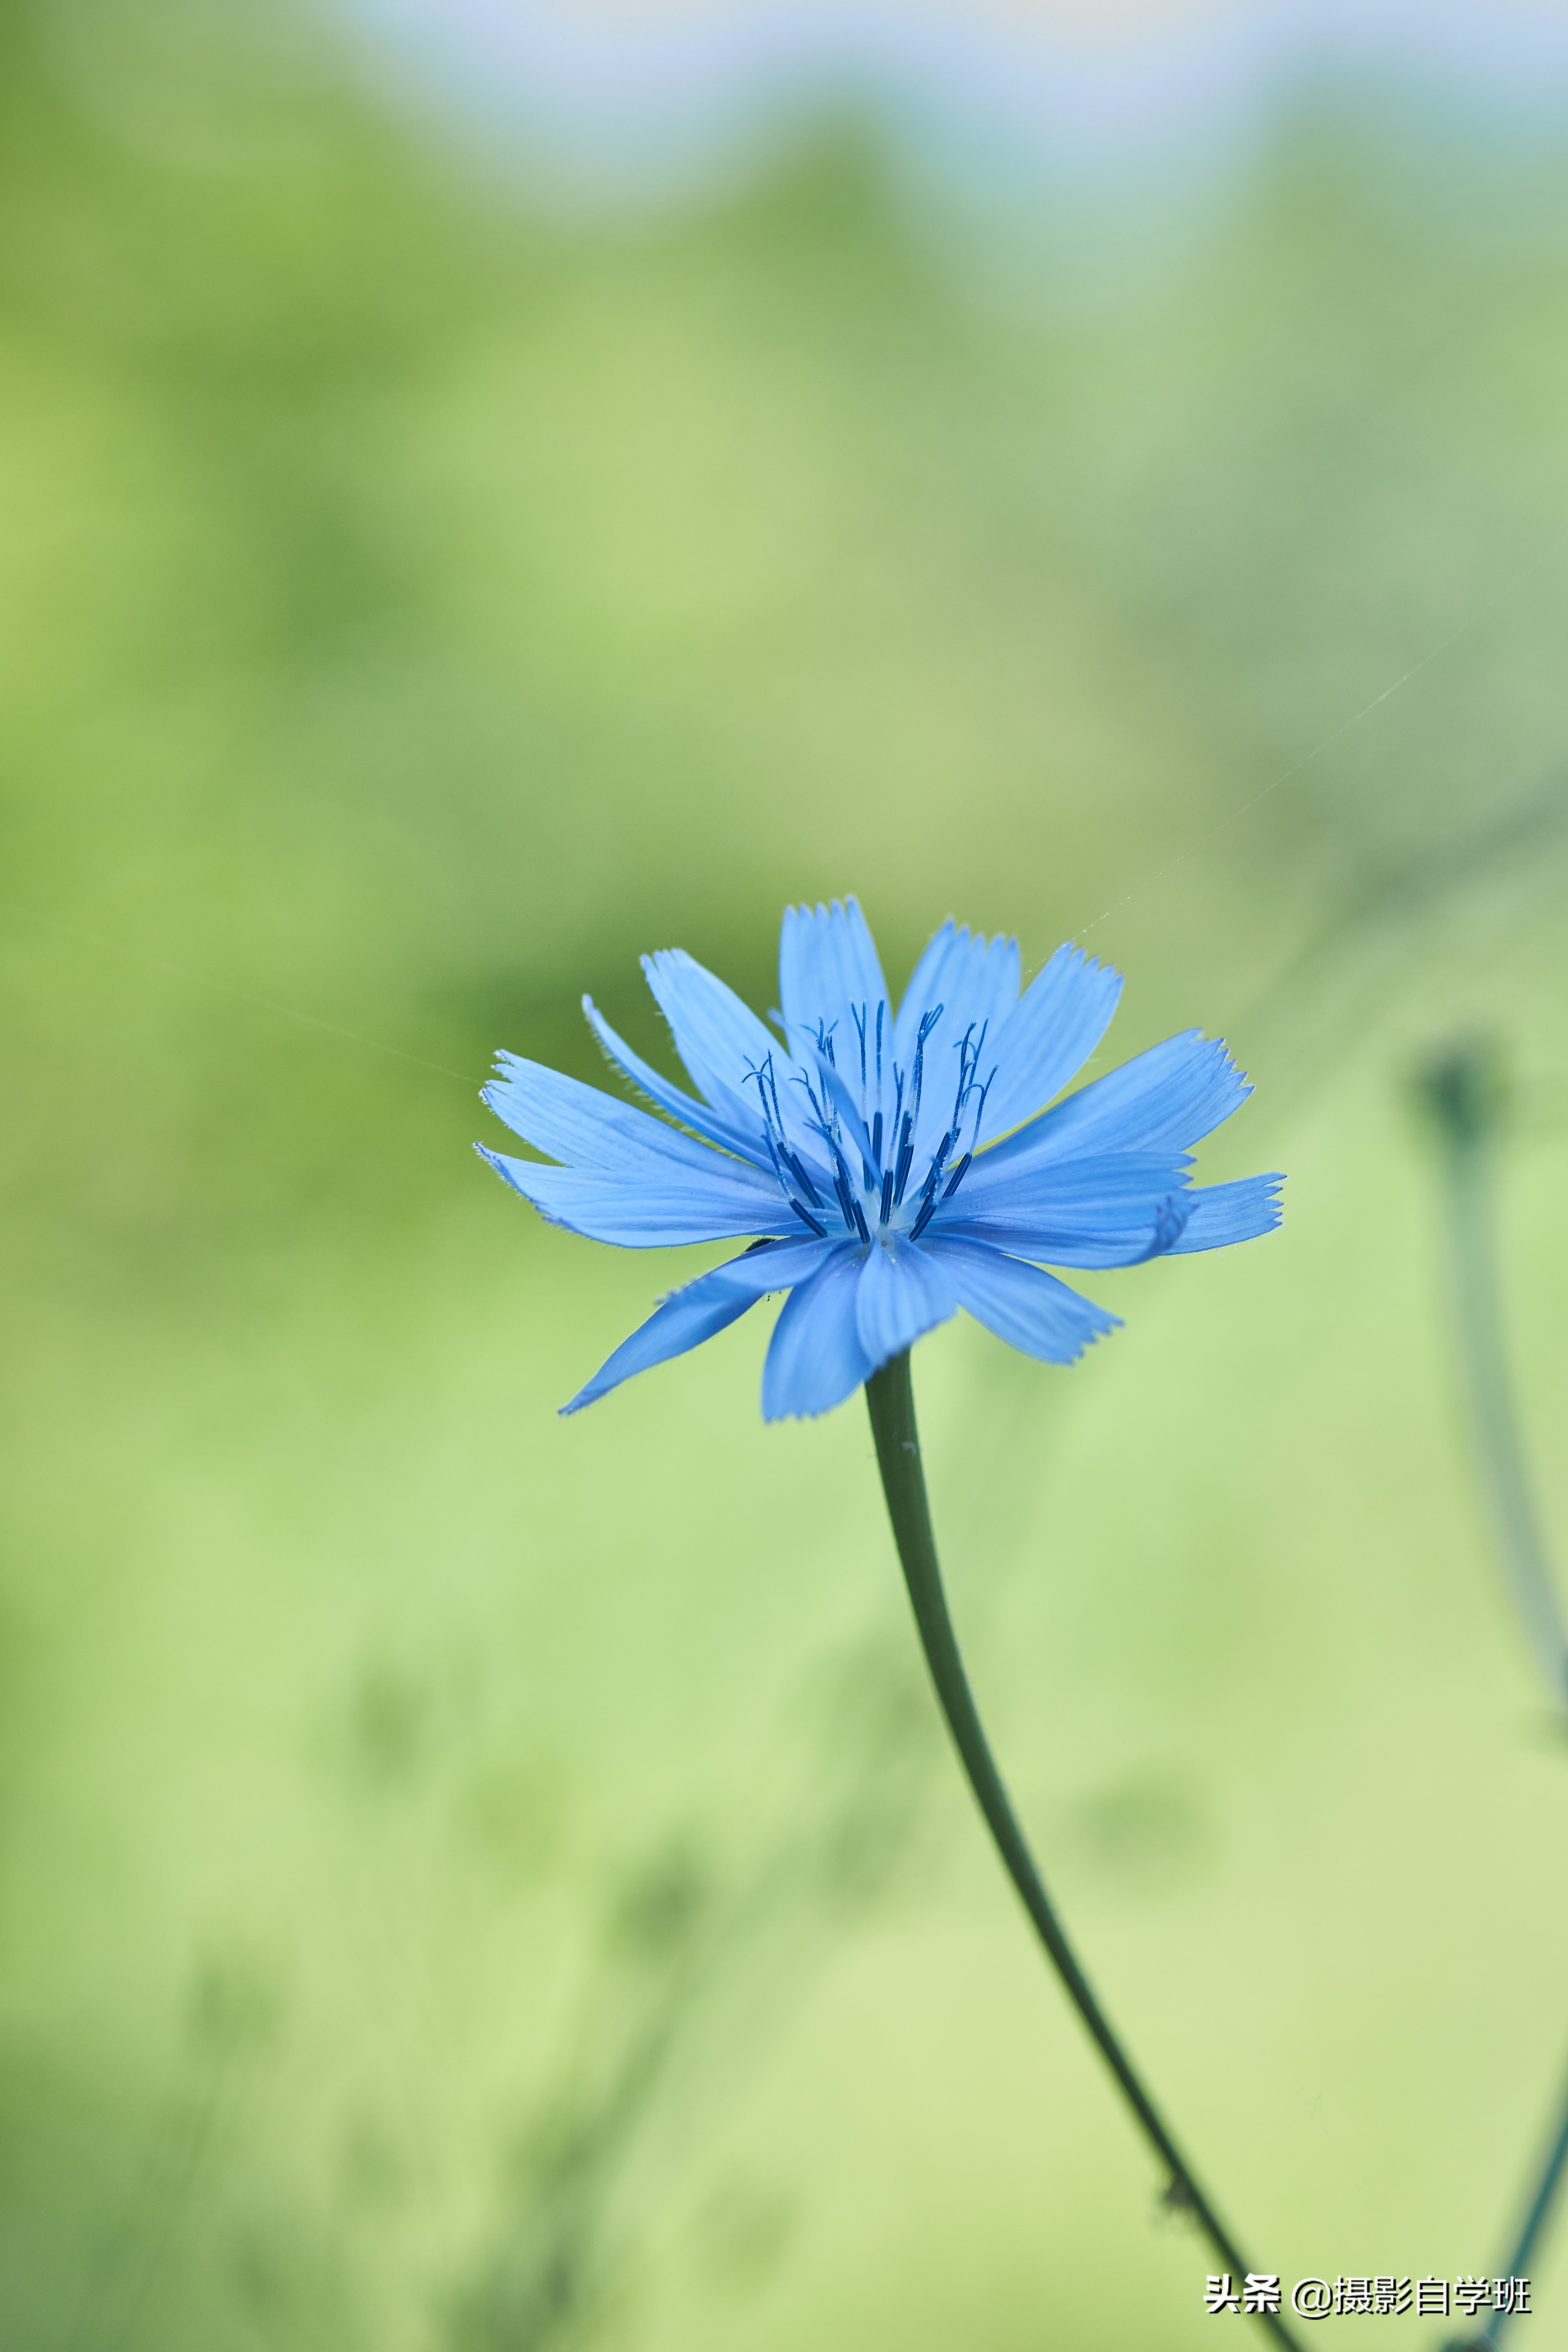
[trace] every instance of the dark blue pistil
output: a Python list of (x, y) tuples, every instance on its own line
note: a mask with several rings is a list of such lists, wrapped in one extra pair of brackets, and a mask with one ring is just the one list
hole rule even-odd
[(913, 1118), (911, 1113), (906, 1113), (903, 1118), (900, 1147), (897, 1159), (893, 1202), (894, 1207), (901, 1205), (913, 1157), (912, 1132)]
[(785, 1141), (771, 1054), (760, 1067), (748, 1067), (747, 1076), (757, 1081), (764, 1125), (764, 1138), (781, 1188), (792, 1210), (816, 1236), (826, 1239), (826, 1229), (791, 1191), (791, 1178), (815, 1204), (821, 1205), (821, 1195), (800, 1159)]
[(797, 1153), (786, 1149), (783, 1153), (784, 1160), (808, 1198), (815, 1203), (819, 1202), (821, 1196)]
[(868, 1243), (870, 1237), (864, 1215), (844, 1175), (840, 1172), (836, 1178), (836, 1188), (847, 1231), (858, 1233), (862, 1242)]

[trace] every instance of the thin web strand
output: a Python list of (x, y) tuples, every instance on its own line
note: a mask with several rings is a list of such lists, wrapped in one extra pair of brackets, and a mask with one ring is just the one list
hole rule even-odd
[[(1070, 936), (1080, 939), (1179, 867), (1204, 846), (1292, 780), (1435, 661), (1520, 587), (1551, 563), (1568, 542), (1560, 540), (1507, 582), (1406, 671), (1290, 765), (1100, 914), (1078, 927)], [(10, 912), (45, 933), (202, 988), (369, 1051), (478, 1087), (483, 1080), (353, 1031), (322, 1017), (135, 949), (79, 931), (14, 902), (3, 902)], [(882, 1010), (879, 1005), (878, 1026), (879, 1047)]]
[(45, 933), (102, 954), (153, 971), (332, 1036), (361, 1048), (453, 1079), (468, 1087), (482, 1087), (484, 1080), (355, 1032), (317, 1015), (215, 977), (61, 924), (12, 902), (1, 902), (14, 915)]
[(1548, 566), (1562, 551), (1568, 541), (1559, 540), (1509, 580), (1407, 670), (1290, 765), (1225, 815), (1173, 857), (1093, 919), (1080, 925), (1070, 936), (1078, 940), (1163, 879), (1218, 835), (1295, 778), (1424, 670), (1528, 581)]

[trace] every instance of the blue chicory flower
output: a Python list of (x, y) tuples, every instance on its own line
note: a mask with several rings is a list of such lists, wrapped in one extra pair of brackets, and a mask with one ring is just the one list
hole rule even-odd
[(1237, 1108), (1251, 1088), (1220, 1044), (1186, 1031), (1056, 1102), (1109, 1026), (1121, 977), (1069, 944), (1059, 948), (1021, 995), (1017, 942), (945, 922), (927, 948), (895, 1013), (866, 920), (854, 898), (784, 914), (776, 1035), (722, 982), (678, 949), (643, 958), (643, 968), (698, 1097), (672, 1085), (633, 1053), (585, 996), (584, 1010), (607, 1055), (664, 1118), (537, 1064), (503, 1053), (483, 1098), (506, 1124), (559, 1166), (477, 1149), (545, 1218), (591, 1238), (637, 1248), (754, 1237), (742, 1254), (669, 1295), (564, 1408), (572, 1413), (627, 1378), (711, 1339), (769, 1293), (788, 1292), (764, 1361), (762, 1410), (769, 1420), (824, 1413), (960, 1306), (1012, 1345), (1045, 1361), (1068, 1363), (1119, 1321), (1042, 1266), (1109, 1267), (1223, 1246), (1258, 1235), (1279, 1223), (1276, 1174), (1194, 1190), (1189, 1149)]

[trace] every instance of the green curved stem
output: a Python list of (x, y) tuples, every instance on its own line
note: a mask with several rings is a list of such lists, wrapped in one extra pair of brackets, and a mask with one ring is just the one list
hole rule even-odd
[[(1006, 1870), (1043, 1946), (1078, 2012), (1169, 2176), (1169, 2202), (1194, 2213), (1226, 2272), (1240, 2284), (1250, 2267), (1185, 2158), (1131, 2063), (1076, 1958), (1041, 1878), (995, 1765), (970, 1688), (944, 1595), (921, 1466), (908, 1350), (878, 1370), (866, 1384), (871, 1424), (894, 1536), (931, 1677), (963, 1768)], [(1276, 2313), (1253, 2314), (1274, 2341), (1300, 2352), (1296, 2337)]]
[[(1559, 1713), (1568, 1712), (1568, 1640), (1551, 1559), (1530, 1475), (1510, 1371), (1497, 1266), (1492, 1164), (1503, 1101), (1496, 1055), (1484, 1040), (1458, 1041), (1436, 1050), (1418, 1074), (1418, 1087), (1434, 1123), (1442, 1155), (1456, 1341), (1478, 1466), (1496, 1544), (1530, 1649)], [(1523, 2277), (1542, 2238), (1568, 2169), (1568, 2105), (1564, 2103), (1502, 2274)], [(1497, 2352), (1514, 2315), (1499, 2312), (1472, 2342)]]
[[(1531, 2205), (1521, 2226), (1517, 2242), (1509, 2257), (1504, 2276), (1521, 2277), (1530, 2275), (1530, 2266), (1547, 2224), (1568, 2163), (1568, 2107), (1565, 2107), (1542, 2168)], [(1500, 2344), (1514, 2317), (1513, 2313), (1496, 2313), (1479, 2340), (1491, 2352)]]
[(1458, 1350), (1479, 1475), (1500, 1557), (1533, 1657), (1558, 1711), (1568, 1712), (1568, 1636), (1526, 1461), (1510, 1379), (1497, 1275), (1492, 1188), (1493, 1139), (1500, 1112), (1498, 1080), (1484, 1045), (1461, 1044), (1443, 1050), (1429, 1062), (1420, 1080), (1441, 1144), (1446, 1184), (1450, 1272)]

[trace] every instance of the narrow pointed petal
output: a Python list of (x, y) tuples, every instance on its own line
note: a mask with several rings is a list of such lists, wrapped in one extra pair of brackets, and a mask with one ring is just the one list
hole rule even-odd
[[(650, 988), (669, 1024), (679, 1054), (701, 1096), (729, 1121), (745, 1127), (763, 1124), (756, 1109), (756, 1087), (747, 1072), (763, 1067), (771, 1055), (776, 1066), (784, 1058), (778, 1041), (737, 994), (681, 950), (668, 950), (641, 959)], [(787, 1092), (781, 1071), (779, 1088), (782, 1102)]]
[(946, 1228), (951, 1219), (990, 1217), (1079, 1222), (1101, 1219), (1120, 1227), (1131, 1216), (1152, 1216), (1162, 1201), (1186, 1187), (1186, 1154), (1103, 1151), (1081, 1158), (1007, 1160), (995, 1153), (982, 1154), (974, 1162), (957, 1194), (939, 1211), (933, 1230)]
[(748, 1125), (723, 1118), (662, 1076), (624, 1042), (585, 994), (582, 1007), (604, 1051), (626, 1077), (662, 1110), (715, 1145), (766, 1170), (772, 1165), (761, 1138), (760, 1116)]
[(1038, 1267), (975, 1242), (938, 1237), (926, 1243), (931, 1255), (940, 1262), (952, 1281), (961, 1306), (1005, 1342), (1041, 1360), (1066, 1365), (1077, 1360), (1092, 1341), (1120, 1326), (1120, 1319)]
[(814, 1275), (793, 1290), (778, 1318), (764, 1363), (762, 1411), (768, 1421), (815, 1416), (831, 1410), (868, 1379), (874, 1367), (859, 1339), (855, 1307), (860, 1272), (860, 1251), (847, 1244), (837, 1248)]
[(911, 1062), (921, 1015), (940, 1003), (944, 1006), (943, 1032), (960, 1038), (968, 1027), (989, 1024), (988, 1043), (993, 1045), (1017, 1004), (1020, 966), (1016, 940), (1001, 934), (990, 939), (948, 919), (935, 934), (920, 959), (900, 1005), (895, 1030), (895, 1055), (906, 1069)]
[(961, 1108), (958, 1097), (968, 1066), (963, 1050), (964, 1039), (979, 1055), (978, 1075), (982, 1083), (998, 1065), (994, 1043), (1012, 1019), (1017, 1001), (1018, 957), (1016, 941), (998, 935), (994, 940), (948, 921), (929, 944), (905, 992), (895, 1028), (895, 1054), (911, 1089), (920, 1029), (926, 1017), (936, 1013), (921, 1054), (922, 1079), (918, 1112), (912, 1127), (913, 1180), (917, 1186), (944, 1135), (963, 1136), (958, 1150), (972, 1143), (981, 1098), (973, 1093)]
[(903, 1241), (891, 1244), (879, 1244), (869, 1250), (861, 1273), (856, 1308), (860, 1341), (874, 1368), (912, 1344), (922, 1334), (952, 1316), (960, 1301), (948, 1271), (921, 1245)]
[(643, 1110), (537, 1063), (503, 1053), (497, 1059), (498, 1076), (482, 1090), (482, 1098), (500, 1118), (534, 1148), (584, 1173), (620, 1178), (629, 1182), (670, 1183), (674, 1171), (689, 1171), (703, 1179), (729, 1169), (740, 1173), (735, 1162), (722, 1160), (709, 1145), (684, 1135)]
[(667, 1184), (635, 1184), (500, 1154), (477, 1145), (480, 1155), (548, 1220), (591, 1238), (629, 1247), (659, 1247), (759, 1235), (794, 1238), (801, 1229), (777, 1185), (737, 1180), (715, 1174), (705, 1180), (671, 1168)]
[(809, 1243), (763, 1244), (670, 1294), (649, 1318), (612, 1353), (599, 1370), (561, 1411), (564, 1416), (575, 1412), (637, 1373), (690, 1350), (742, 1317), (763, 1297), (809, 1277), (826, 1255), (824, 1244)]
[(1076, 1092), (985, 1154), (987, 1160), (1058, 1158), (1072, 1153), (1114, 1150), (1186, 1150), (1234, 1113), (1251, 1090), (1248, 1081), (1230, 1058), (1222, 1041), (1208, 1040), (1196, 1029), (1171, 1037)]
[(986, 1099), (981, 1135), (983, 1144), (1040, 1113), (1076, 1073), (1099, 1043), (1113, 1015), (1122, 985), (1121, 975), (1068, 944), (1059, 948), (1032, 982), (1000, 1030), (988, 1038), (983, 1076), (994, 1060), (998, 1076)]
[(931, 1228), (932, 1236), (982, 1241), (1011, 1255), (1050, 1264), (1090, 1268), (1133, 1265), (1174, 1249), (1187, 1222), (1193, 1193), (1175, 1191), (1155, 1201), (1127, 1200), (1099, 1205), (1088, 1201), (1079, 1205), (954, 1216)]
[(1282, 1220), (1278, 1192), (1284, 1177), (1277, 1172), (1193, 1191), (1188, 1196), (1192, 1213), (1181, 1234), (1170, 1246), (1172, 1254), (1194, 1254), (1257, 1237), (1277, 1227)]
[(878, 1003), (887, 1003), (889, 1029), (892, 1011), (875, 944), (856, 898), (826, 906), (786, 908), (781, 926), (779, 975), (781, 1008), (794, 1056), (806, 1060), (806, 1039), (816, 1039), (819, 1024), (832, 1035), (836, 1064), (851, 1085), (858, 1087), (859, 1076), (859, 1040), (856, 1015), (865, 1019), (873, 1037)]

